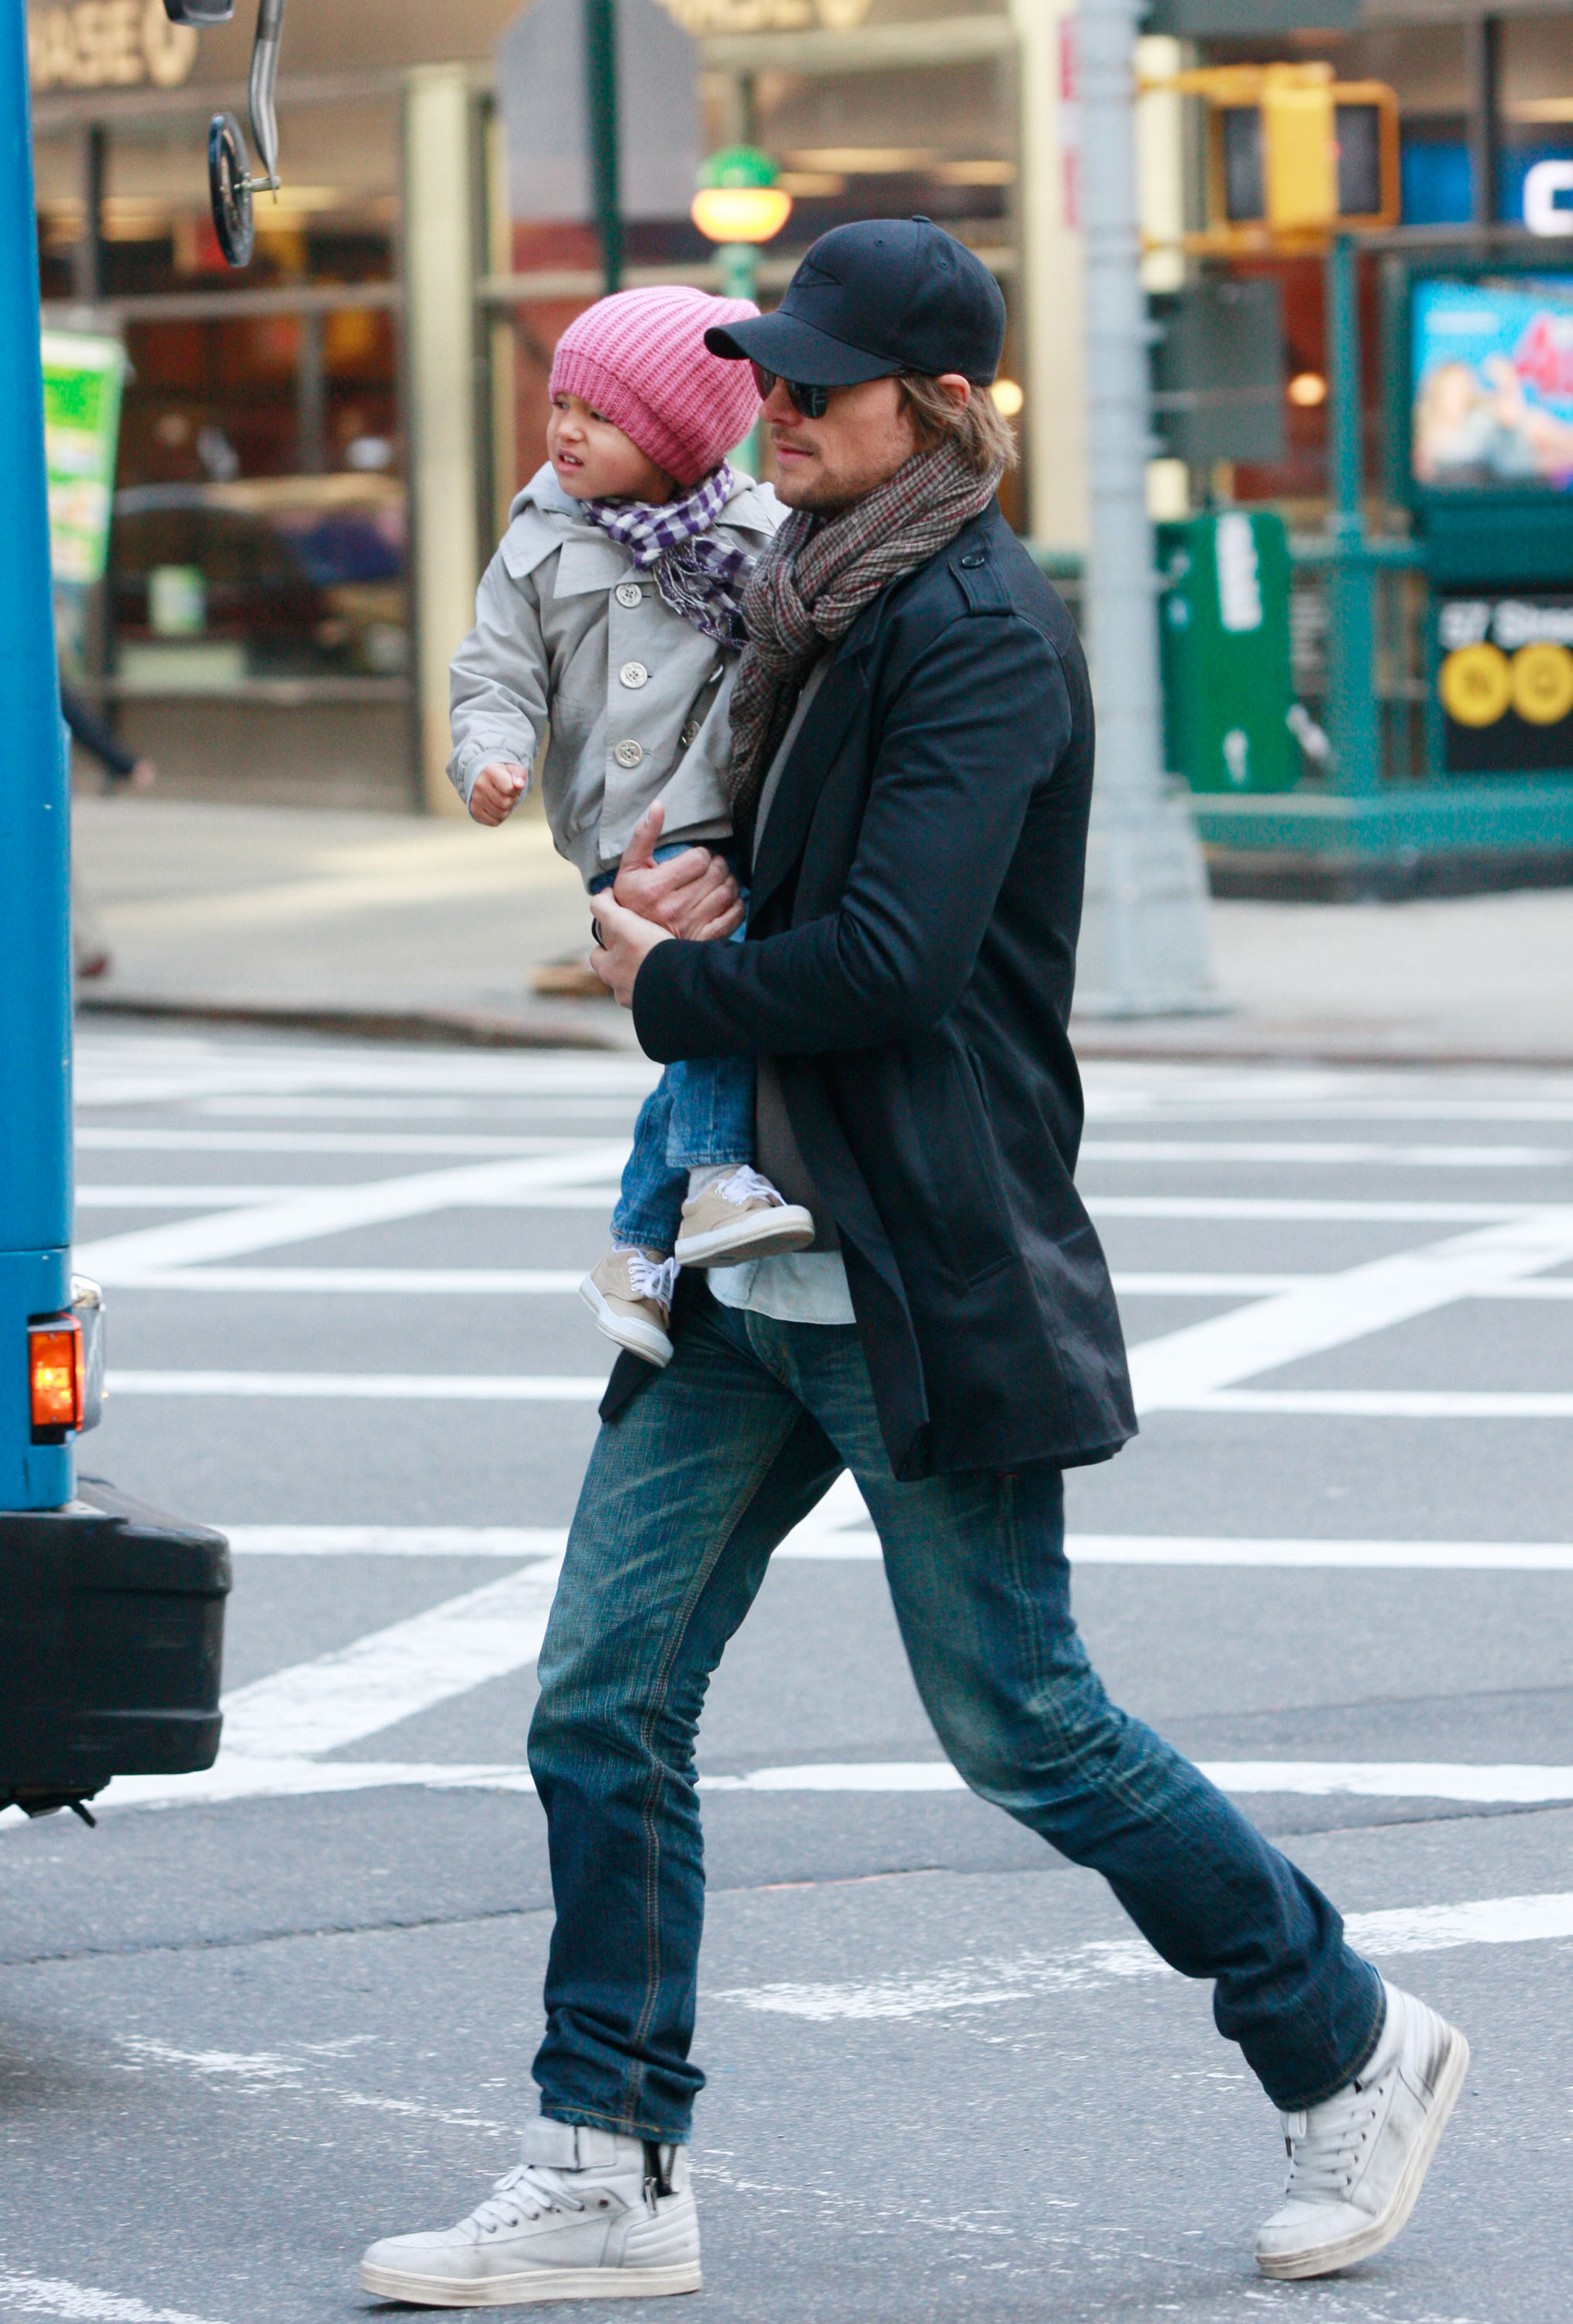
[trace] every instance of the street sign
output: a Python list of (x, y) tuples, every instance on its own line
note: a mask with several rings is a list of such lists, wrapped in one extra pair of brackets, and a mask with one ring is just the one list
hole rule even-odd
[(1498, 594), (1448, 593), (1439, 601), (1437, 693), (1442, 716), (1444, 769), (1449, 774), (1537, 773), (1573, 770), (1573, 591)]

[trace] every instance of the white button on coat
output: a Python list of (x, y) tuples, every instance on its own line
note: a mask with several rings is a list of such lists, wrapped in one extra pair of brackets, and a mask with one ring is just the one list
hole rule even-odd
[(619, 767), (628, 770), (635, 769), (643, 761), (643, 752), (642, 745), (635, 740), (625, 740), (614, 746), (613, 756)]
[[(640, 816), (658, 795), (667, 807), (665, 837), (708, 839), (729, 830), (731, 815), (723, 774), (728, 746), (726, 707), (737, 659), (671, 609), (620, 544), (589, 521), (544, 467), (514, 503), (509, 529), (477, 593), (477, 625), (453, 659), (451, 687), (454, 752), (449, 775), (467, 801), (480, 767), (497, 758), (538, 766), (537, 779), (554, 844), (588, 881), (617, 858)], [(720, 545), (759, 554), (782, 514), (768, 488), (740, 480), (715, 531)], [(698, 720), (700, 731), (690, 744), (679, 737)], [(632, 764), (618, 747), (626, 742), (639, 746)], [(637, 604), (620, 604), (619, 591), (637, 591)]]
[(637, 606), (643, 602), (643, 590), (637, 582), (624, 582), (617, 585), (615, 594), (617, 604), (624, 608), (630, 609)]

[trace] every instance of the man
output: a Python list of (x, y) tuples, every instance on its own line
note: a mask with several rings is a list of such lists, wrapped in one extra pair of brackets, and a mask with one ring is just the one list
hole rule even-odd
[(759, 1167), (816, 1217), (816, 1247), (697, 1280), (674, 1318), (675, 1359), (659, 1374), (625, 1356), (612, 1379), (542, 1652), (530, 1760), (549, 1820), (557, 1920), (546, 1983), (547, 2034), (535, 2062), (543, 2115), (525, 2134), (524, 2160), (458, 2229), (375, 2244), (362, 2266), (368, 2291), (434, 2305), (650, 2294), (699, 2286), (699, 2239), (684, 2145), (701, 2076), (690, 2059), (703, 1888), (692, 1741), (706, 1683), (783, 1536), (847, 1467), (870, 1506), (912, 1674), (946, 1750), (971, 1786), (1106, 1878), (1147, 1939), (1181, 1973), (1215, 1981), (1215, 2013), (1282, 2112), (1291, 2186), (1256, 2242), (1267, 2274), (1322, 2275), (1381, 2249), (1406, 2220), (1468, 2061), (1463, 2036), (1351, 1953), (1334, 1907), (1191, 1766), (1106, 1699), (1073, 1628), (1063, 1543), (1062, 1469), (1111, 1456), (1135, 1429), (1117, 1317), (1102, 1252), (1071, 1183), (1083, 1112), (1068, 1031), (1094, 749), (1086, 669), (1066, 612), (1004, 523), (994, 494), (1010, 445), (989, 398), (1004, 320), (994, 281), (964, 248), (921, 219), (839, 227), (810, 250), (777, 312), (711, 336), (714, 351), (755, 363), (789, 519), (747, 593), (748, 645), (734, 696), (733, 809), (754, 841), (748, 942), (691, 944), (603, 896), (595, 961), (657, 1059), (743, 1053), (759, 1059)]

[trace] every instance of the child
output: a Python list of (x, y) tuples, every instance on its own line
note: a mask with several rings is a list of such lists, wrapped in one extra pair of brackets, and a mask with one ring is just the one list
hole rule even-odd
[[(544, 808), (557, 847), (578, 868), (591, 894), (612, 882), (625, 845), (649, 807), (663, 803), (667, 853), (699, 841), (722, 851), (732, 829), (723, 777), (728, 746), (728, 705), (743, 635), (739, 604), (749, 573), (782, 518), (773, 493), (731, 470), (725, 454), (746, 435), (759, 408), (750, 369), (710, 355), (703, 333), (757, 312), (750, 304), (669, 286), (608, 296), (580, 316), (559, 341), (551, 373), (547, 465), (513, 502), (508, 530), (477, 590), (476, 626), (451, 664), (452, 779), (477, 822), (500, 825), (524, 793), (543, 733), (550, 733), (541, 778)], [(641, 1111), (612, 1223), (612, 1246), (580, 1287), (604, 1333), (658, 1367), (671, 1360), (670, 1308), (678, 1264), (724, 1265), (806, 1247), (814, 1237), (812, 1214), (784, 1199), (753, 1166), (754, 1071), (751, 1060), (727, 1057), (671, 1065)]]

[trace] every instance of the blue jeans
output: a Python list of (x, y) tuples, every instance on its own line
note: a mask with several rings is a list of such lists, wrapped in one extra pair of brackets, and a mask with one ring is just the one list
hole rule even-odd
[(863, 1490), (879, 1533), (895, 1612), (917, 1687), (947, 1754), (974, 1791), (1013, 1814), (1076, 1863), (1097, 1869), (1156, 1951), (1185, 1976), (1214, 1980), (1214, 2016), (1284, 2111), (1316, 2104), (1355, 2076), (1375, 2047), (1385, 2004), (1378, 1974), (1348, 1949), (1334, 1906), (1193, 1766), (1107, 1699), (1072, 1620), (1060, 1471), (1042, 1465), (897, 1482), (885, 1456), (856, 1328), (791, 1323), (724, 1307), (703, 1292), (678, 1331), (674, 1358), (597, 1437), (539, 1663), (541, 1693), (530, 1736), (530, 1763), (547, 1814), (557, 1918), (544, 1988), (548, 2030), (533, 2066), (547, 2116), (657, 2140), (684, 2140), (703, 2075), (689, 2058), (705, 1892), (693, 1740), (709, 1676), (759, 1590), (772, 1550), (847, 1467)]
[[(697, 1167), (752, 1163), (754, 1150), (754, 1066), (752, 1058), (736, 1056), (671, 1064), (640, 1110), (612, 1221), (613, 1240), (671, 1255), (678, 1237), (689, 1169)], [(686, 851), (687, 842), (656, 848), (657, 862)], [(611, 884), (615, 875), (607, 872), (590, 883), (592, 896)], [(742, 941), (742, 927), (731, 940)]]

